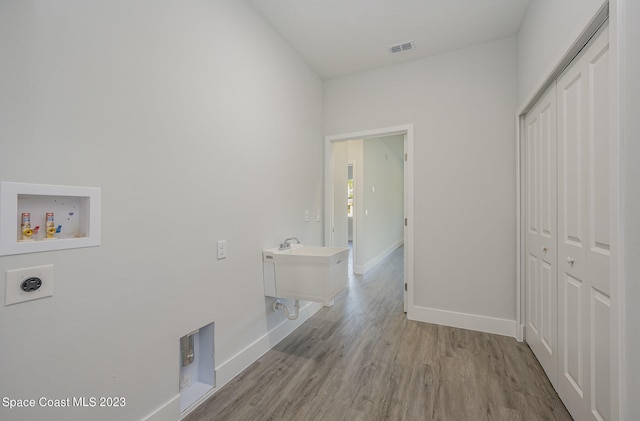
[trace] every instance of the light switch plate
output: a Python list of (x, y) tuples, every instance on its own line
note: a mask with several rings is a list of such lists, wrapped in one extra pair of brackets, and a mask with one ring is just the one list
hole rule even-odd
[[(6, 285), (5, 290), (5, 306), (9, 305), (42, 298), (53, 296), (53, 265), (44, 265), (35, 267), (7, 270), (5, 274)], [(37, 277), (42, 281), (41, 285), (37, 290), (31, 291), (26, 291), (22, 290), (21, 286), (24, 281), (32, 277)]]

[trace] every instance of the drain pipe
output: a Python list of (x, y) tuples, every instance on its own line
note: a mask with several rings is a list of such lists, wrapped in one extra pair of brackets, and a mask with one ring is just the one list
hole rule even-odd
[(278, 310), (282, 310), (283, 314), (290, 320), (294, 320), (298, 318), (299, 314), (299, 300), (295, 299), (294, 303), (295, 313), (291, 313), (287, 305), (283, 303), (278, 300), (275, 300), (272, 305), (273, 311), (277, 312)]

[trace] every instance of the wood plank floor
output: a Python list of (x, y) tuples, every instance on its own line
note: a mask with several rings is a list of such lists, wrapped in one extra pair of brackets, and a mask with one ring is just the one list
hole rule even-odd
[(275, 420), (307, 421), (312, 420), (421, 420), (572, 420), (529, 348), (511, 338), (407, 320), (402, 308), (403, 264), (403, 249), (399, 248), (390, 257), (363, 276), (350, 276), (350, 289), (337, 298), (334, 307), (325, 307), (188, 416), (187, 421), (215, 420), (244, 421)]

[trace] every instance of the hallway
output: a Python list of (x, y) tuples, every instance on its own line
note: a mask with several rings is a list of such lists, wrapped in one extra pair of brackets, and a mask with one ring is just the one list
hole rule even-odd
[(333, 307), (325, 307), (184, 419), (188, 421), (209, 420), (286, 420), (299, 421), (322, 420), (457, 420), (572, 420), (527, 345), (507, 337), (411, 321), (403, 314), (403, 247), (364, 275), (350, 276), (350, 288), (338, 298)]

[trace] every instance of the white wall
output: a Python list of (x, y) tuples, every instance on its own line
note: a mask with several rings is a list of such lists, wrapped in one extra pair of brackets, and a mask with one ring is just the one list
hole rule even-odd
[(333, 234), (331, 246), (338, 247), (348, 247), (349, 235), (347, 208), (348, 199), (347, 194), (348, 164), (348, 142), (337, 142), (333, 148), (333, 215), (332, 219), (333, 225)]
[(365, 272), (402, 244), (404, 236), (403, 226), (404, 208), (404, 164), (403, 159), (404, 135), (396, 135), (354, 140), (333, 142), (333, 191), (334, 213), (333, 223), (334, 227), (332, 246), (346, 246), (348, 229), (346, 211), (346, 200), (345, 189), (348, 163), (354, 163), (354, 217), (355, 225), (352, 229), (355, 237), (354, 244), (354, 272), (360, 274)]
[[(90, 396), (124, 396), (128, 405), (120, 409), (9, 410), (0, 406), (1, 420), (81, 419), (104, 420), (138, 420), (175, 398), (178, 392), (178, 337), (213, 320), (216, 324), (216, 358), (219, 386), (277, 339), (269, 336), (284, 318), (271, 312), (263, 293), (260, 251), (294, 234), (307, 244), (322, 244), (322, 222), (303, 222), (303, 209), (322, 209), (323, 171), (322, 82), (245, 1), (231, 0), (175, 2), (137, 1), (28, 0), (0, 2), (0, 180), (7, 181), (102, 187), (102, 243), (101, 247), (0, 257), (0, 275), (9, 269), (52, 263), (55, 268), (54, 297), (0, 308), (0, 397), (24, 398)], [(216, 240), (228, 240), (228, 258), (219, 262), (215, 259)], [(176, 418), (176, 407), (172, 402), (160, 417)], [(287, 321), (280, 333), (290, 331), (296, 323)], [(5, 303), (2, 285), (0, 303)]]
[(365, 219), (364, 211), (364, 207), (360, 205), (364, 200), (364, 186), (363, 182), (364, 178), (364, 140), (358, 139), (345, 142), (348, 146), (348, 160), (356, 165), (353, 172), (354, 180), (354, 211), (352, 239), (353, 241), (352, 260), (354, 272), (360, 274), (364, 273), (364, 267), (365, 263), (364, 256), (358, 243), (358, 238), (364, 238), (364, 228), (362, 223)]
[(362, 258), (362, 264), (366, 267), (369, 262), (376, 261), (400, 244), (403, 240), (404, 196), (404, 179), (402, 153), (398, 156), (397, 151), (403, 151), (404, 135), (386, 137), (363, 140), (363, 177), (362, 181), (363, 189), (363, 199), (360, 205), (366, 210), (362, 222), (363, 234), (357, 239)]
[(534, 0), (530, 3), (518, 35), (518, 105), (527, 100), (537, 91), (556, 65), (586, 27), (598, 10), (605, 2), (605, 0)]
[(412, 123), (415, 129), (414, 211), (415, 253), (414, 301), (416, 306), (515, 321), (515, 207), (516, 199), (515, 172), (514, 113), (516, 106), (516, 39), (507, 39), (411, 62), (325, 81), (325, 131), (327, 135), (355, 132)]

